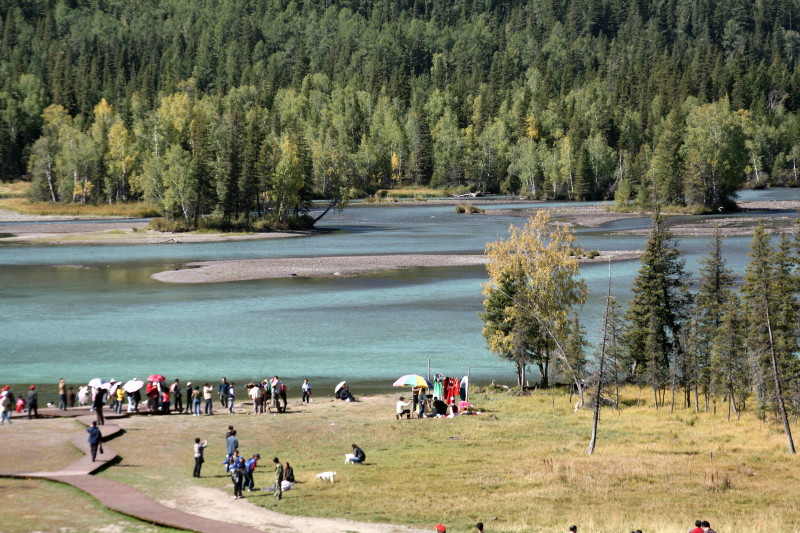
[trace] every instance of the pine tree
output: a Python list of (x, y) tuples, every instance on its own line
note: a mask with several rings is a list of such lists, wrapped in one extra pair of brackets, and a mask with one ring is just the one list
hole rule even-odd
[(625, 318), (627, 325), (622, 341), (632, 378), (643, 381), (653, 389), (656, 404), (660, 403), (658, 393), (666, 386), (672, 365), (682, 358), (681, 331), (687, 320), (691, 297), (688, 291), (683, 261), (662, 216), (656, 211), (646, 247), (641, 259), (642, 265), (631, 289), (633, 294)]
[(789, 292), (783, 270), (784, 259), (779, 256), (778, 261), (762, 222), (755, 229), (749, 255), (751, 259), (745, 270), (743, 290), (750, 325), (748, 342), (751, 350), (757, 358), (755, 368), (760, 373), (752, 378), (755, 383), (761, 382), (765, 395), (761, 401), (770, 400), (782, 422), (790, 454), (796, 453), (785, 403), (784, 393), (787, 377), (785, 370), (791, 362), (786, 360), (787, 355), (793, 358), (793, 354), (780, 350), (789, 342), (781, 339), (778, 317), (785, 316), (785, 311), (781, 309), (783, 300), (795, 299), (795, 294)]

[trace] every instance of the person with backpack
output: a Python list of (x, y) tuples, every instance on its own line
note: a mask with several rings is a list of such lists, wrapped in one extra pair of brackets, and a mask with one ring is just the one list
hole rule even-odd
[(260, 458), (260, 454), (255, 454), (245, 463), (244, 476), (244, 486), (249, 493), (254, 490), (254, 471)]

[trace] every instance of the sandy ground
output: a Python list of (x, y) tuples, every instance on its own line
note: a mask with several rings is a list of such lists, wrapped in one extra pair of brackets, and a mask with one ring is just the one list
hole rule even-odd
[(309, 232), (279, 232), (244, 234), (206, 233), (172, 233), (147, 230), (148, 221), (137, 221), (108, 219), (100, 220), (77, 220), (70, 217), (45, 217), (21, 215), (5, 210), (0, 210), (0, 242), (48, 244), (163, 244), (255, 240), (304, 236)]
[[(173, 283), (209, 283), (299, 277), (326, 277), (349, 276), (373, 272), (419, 267), (451, 267), (485, 265), (489, 259), (483, 255), (441, 255), (405, 254), (401, 255), (317, 257), (239, 260), (196, 262), (185, 264), (185, 268), (159, 272), (150, 277), (159, 281)], [(611, 251), (601, 253), (592, 259), (584, 258), (581, 263), (629, 260), (640, 257), (641, 251)]]
[[(240, 524), (266, 531), (282, 533), (346, 533), (350, 532), (367, 533), (421, 533), (425, 530), (387, 524), (372, 524), (343, 519), (332, 519), (290, 516), (269, 510), (247, 501), (254, 493), (245, 492), (245, 499), (232, 503), (230, 493), (217, 489), (187, 485), (180, 500), (160, 501), (163, 505), (193, 514), (222, 521)], [(261, 493), (271, 498), (271, 494)]]

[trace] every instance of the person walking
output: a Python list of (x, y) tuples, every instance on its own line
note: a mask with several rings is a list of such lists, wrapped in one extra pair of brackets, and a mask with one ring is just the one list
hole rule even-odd
[(207, 440), (201, 440), (199, 437), (195, 438), (194, 451), (195, 464), (193, 473), (193, 477), (198, 478), (200, 477), (201, 469), (204, 459), (203, 454), (204, 450), (207, 446)]
[(96, 420), (98, 425), (104, 425), (104, 417), (103, 410), (106, 400), (106, 389), (98, 387), (95, 387), (92, 399), (92, 405), (95, 411), (96, 415)]
[(14, 408), (14, 404), (9, 394), (10, 394), (7, 387), (0, 392), (0, 425), (3, 425), (7, 420), (10, 425), (12, 423), (11, 418), (11, 414)]
[(302, 397), (302, 403), (309, 403), (311, 398), (311, 386), (308, 379), (304, 379), (301, 389)]
[(205, 382), (203, 390), (203, 397), (205, 401), (205, 406), (204, 411), (206, 415), (213, 415), (213, 407), (212, 403), (213, 387), (206, 383)]
[(275, 496), (276, 500), (282, 500), (282, 484), (284, 477), (284, 469), (278, 457), (274, 457), (273, 462), (275, 465)]
[(34, 418), (38, 418), (38, 394), (35, 385), (31, 385), (28, 392), (27, 397), (28, 415), (28, 419)]
[(90, 446), (91, 460), (95, 463), (98, 450), (99, 449), (100, 453), (103, 454), (102, 447), (102, 435), (97, 425), (97, 421), (92, 421), (91, 426), (86, 429), (89, 434), (88, 442)]
[(182, 390), (180, 384), (179, 379), (175, 379), (173, 384), (170, 387), (170, 392), (173, 399), (173, 406), (175, 411), (180, 415), (183, 411)]
[(229, 386), (226, 377), (222, 377), (221, 381), (218, 387), (218, 393), (221, 405), (224, 408), (228, 407), (227, 406)]
[(234, 403), (235, 399), (235, 383), (231, 382), (228, 387), (227, 398), (227, 408), (229, 413), (233, 412)]
[(64, 378), (60, 378), (58, 385), (58, 389), (59, 401), (58, 409), (65, 411), (67, 410), (67, 386), (65, 382)]

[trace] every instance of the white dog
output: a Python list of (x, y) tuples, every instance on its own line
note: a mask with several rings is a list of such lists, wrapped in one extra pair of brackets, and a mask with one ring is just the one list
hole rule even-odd
[(334, 483), (334, 478), (336, 474), (336, 472), (328, 471), (330, 472), (324, 472), (316, 474), (316, 477), (324, 482), (327, 482)]

